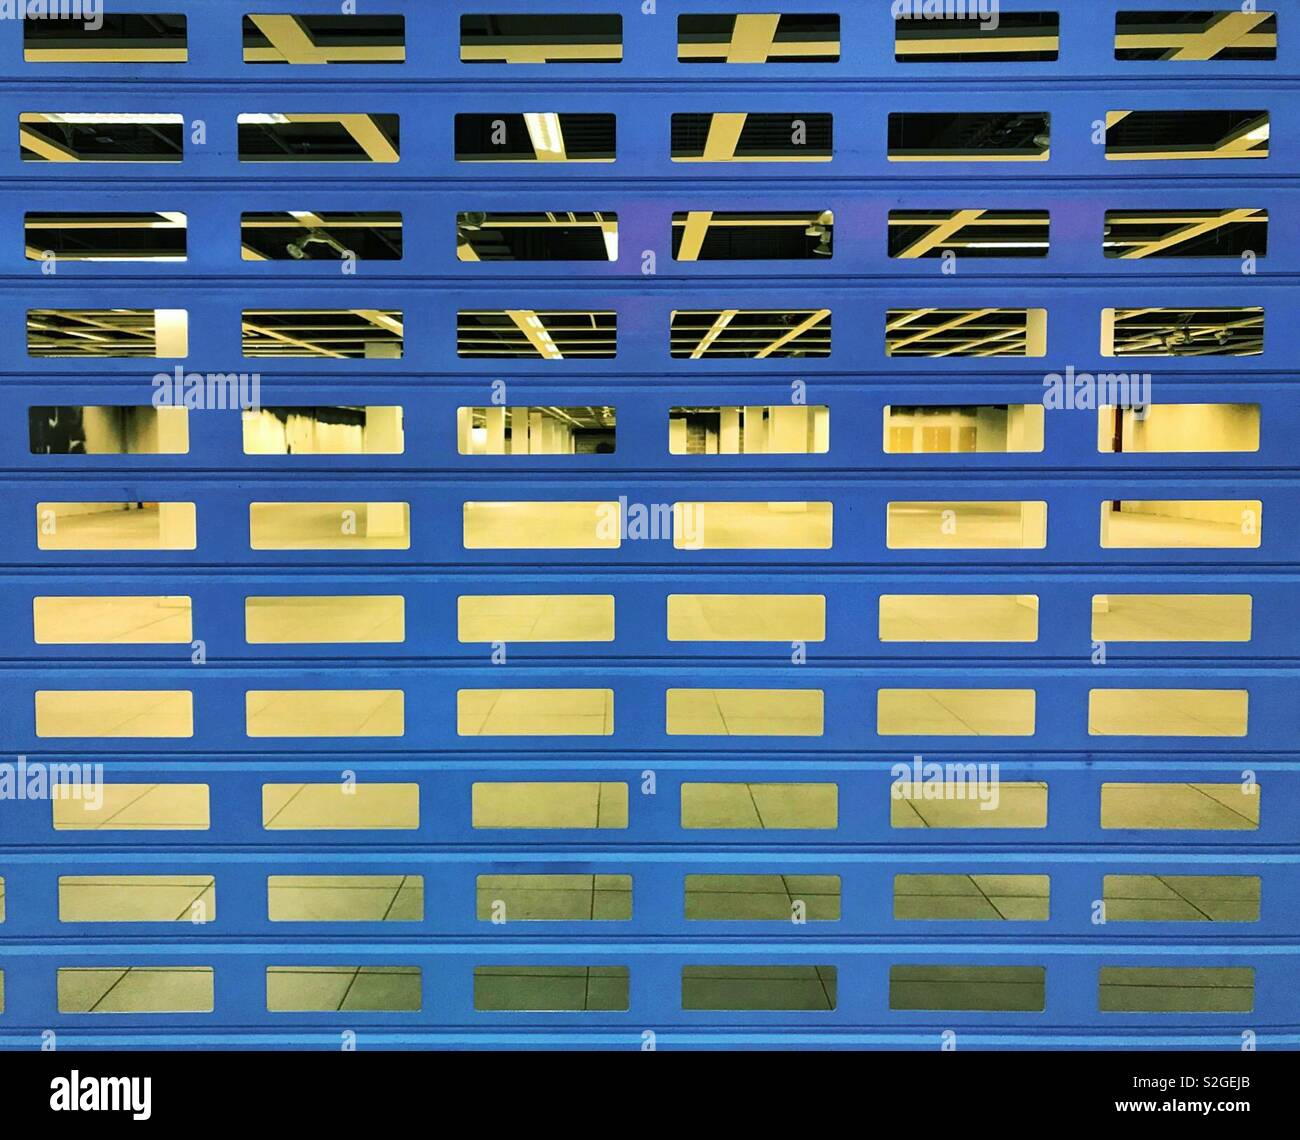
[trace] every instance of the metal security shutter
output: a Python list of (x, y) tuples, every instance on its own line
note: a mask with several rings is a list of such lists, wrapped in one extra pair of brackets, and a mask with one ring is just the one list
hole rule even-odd
[[(1001, 17), (1058, 12), (1056, 59), (1038, 27), (1011, 59), (898, 60), (889, 2), (602, 0), (374, 0), (363, 11), (404, 16), (400, 62), (388, 26), (372, 29), (379, 62), (357, 63), (334, 24), (240, 26), (247, 7), (337, 17), (335, 1), (132, 0), (131, 12), (185, 15), (185, 61), (24, 59), (24, 24), (0, 20), (0, 124), (13, 134), (0, 159), (10, 335), (1, 347), (5, 662), (0, 689), (8, 761), (104, 765), (106, 808), (0, 798), (0, 1045), (29, 1049), (50, 1029), (63, 1046), (250, 1046), (375, 1047), (912, 1046), (1097, 1048), (1298, 1044), (1297, 516), (1292, 325), (1297, 312), (1300, 11), (1277, 0), (1277, 57), (1115, 58), (1116, 11), (1205, 9), (1168, 0), (1004, 0)], [(1256, 450), (1100, 452), (1097, 408), (1047, 408), (1040, 451), (930, 445), (914, 423), (903, 454), (881, 447), (887, 409), (1042, 408), (1046, 375), (1150, 372), (1154, 405), (1258, 405)], [(339, 440), (400, 407), (403, 448), (249, 455), (240, 410), (191, 409), (186, 452), (64, 453), (80, 431), (57, 410), (151, 405), (155, 373), (260, 373), (262, 407), (324, 409), (312, 430)], [(1241, 256), (1105, 258), (1106, 212), (1170, 211), (1141, 241), (1229, 209), (1267, 214), (1267, 252), (1245, 273)], [(1093, 619), (1130, 595), (1251, 597), (1246, 640), (1100, 638)], [(60, 238), (49, 274), (47, 215), (185, 215), (184, 261), (78, 260), (83, 238)], [(881, 639), (880, 598), (901, 596), (905, 623), (923, 595), (999, 597), (1034, 636), (1021, 640)], [(465, 597), (612, 598), (613, 636), (561, 623), (565, 641), (491, 636), (515, 603), (487, 603), (479, 636), (461, 641)], [(617, 14), (618, 33), (595, 21), (565, 63), (494, 63), (493, 50), (565, 41), (469, 22), (483, 62), (461, 62), (462, 14)], [(503, 504), (608, 505), (701, 521), (703, 548), (667, 534), (566, 546), (577, 508), (555, 508), (531, 531)], [(669, 597), (740, 594), (824, 598), (824, 627), (742, 616), (669, 641)], [(994, 764), (1007, 826), (981, 826), (980, 803), (898, 797), (923, 765)], [(283, 632), (251, 639), (247, 599), (403, 598), (360, 631), (326, 603), (296, 602), (329, 638)], [(1046, 257), (980, 256), (958, 211), (1050, 215)], [(738, 212), (802, 219), (787, 258), (675, 260), (674, 213), (688, 250), (774, 248), (769, 235), (721, 236), (715, 224)], [(514, 409), (584, 409), (578, 429), (536, 421), (544, 450), (615, 421), (612, 452), (461, 454), (523, 437)], [(1100, 546), (1099, 511), (1116, 502), (1161, 531), (1203, 527), (1180, 547)], [(351, 213), (368, 217), (353, 274), (321, 243), (296, 258), (285, 247)], [(162, 644), (92, 603), (53, 604), (58, 637), (37, 640), (46, 599), (150, 599)], [(746, 434), (808, 431), (800, 448), (729, 453), (738, 421), (708, 412), (669, 428), (676, 408), (744, 410)], [(573, 233), (518, 236), (456, 223), (573, 211)], [(109, 503), (167, 549), (95, 549)], [(955, 248), (956, 259), (890, 256), (890, 212), (911, 212), (921, 249)], [(991, 545), (949, 541), (1019, 503), (1046, 504), (1019, 512)], [(822, 60), (824, 22), (770, 24), (772, 13), (838, 17), (838, 59)], [(617, 261), (578, 227), (617, 219)], [(679, 15), (753, 16), (697, 25), (679, 61)], [(959, 600), (940, 622), (978, 622), (981, 602)], [(272, 922), (270, 876), (298, 894)], [(273, 504), (317, 503), (285, 530)], [(1101, 356), (1105, 324), (1136, 356)], [(517, 161), (455, 161), (501, 144)], [(174, 24), (139, 32), (176, 52)], [(380, 225), (400, 214), (401, 257)], [(1192, 622), (1178, 602), (1161, 638)], [(547, 874), (552, 897), (524, 897)]]

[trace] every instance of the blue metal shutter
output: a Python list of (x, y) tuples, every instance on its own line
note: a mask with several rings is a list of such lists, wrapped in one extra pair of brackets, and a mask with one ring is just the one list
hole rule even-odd
[[(135, 0), (131, 10), (186, 13), (190, 59), (179, 66), (23, 64), (19, 21), (0, 21), (0, 130), (29, 110), (180, 112), (188, 138), (181, 166), (24, 165), (12, 140), (0, 157), (0, 214), (12, 335), (1, 345), (5, 660), (0, 685), (7, 753), (36, 764), (102, 762), (110, 782), (209, 786), (207, 831), (55, 832), (48, 801), (0, 799), (2, 1046), (30, 1049), (49, 1028), (68, 1046), (325, 1046), (352, 1030), (363, 1047), (502, 1045), (640, 1048), (649, 1029), (659, 1045), (936, 1046), (949, 1029), (968, 1047), (1238, 1046), (1249, 1029), (1266, 1045), (1300, 1043), (1296, 591), (1300, 554), (1291, 337), (1297, 306), (1300, 12), (1282, 0), (1277, 61), (1148, 66), (1114, 59), (1115, 10), (1182, 8), (1169, 0), (1004, 0), (1002, 11), (1060, 10), (1060, 59), (1036, 64), (897, 64), (888, 2), (662, 0), (646, 15), (639, 0), (375, 0), (407, 20), (404, 64), (261, 69), (241, 62), (239, 6), (224, 0)], [(1040, 402), (1045, 372), (1111, 370), (1097, 348), (1103, 307), (1264, 305), (1268, 322), (1263, 355), (1150, 362), (1157, 403), (1239, 400), (1261, 406), (1261, 449), (1249, 454), (1151, 455), (1120, 463), (1096, 452), (1094, 414), (1050, 411), (1041, 454), (902, 457), (878, 447), (886, 404)], [(291, 463), (243, 454), (237, 413), (194, 412), (188, 455), (102, 458), (30, 455), (28, 406), (148, 402), (150, 377), (173, 361), (31, 359), (15, 323), (33, 308), (187, 308), (190, 370), (261, 372), (263, 403), (402, 405), (406, 452)], [(712, 500), (833, 502), (835, 539), (829, 551), (684, 551), (663, 540), (603, 551), (465, 550), (461, 507), (469, 500), (619, 500), (649, 504)], [(891, 768), (920, 754), (928, 761), (998, 761), (1002, 780), (1048, 783), (1048, 825), (1032, 832), (891, 829)], [(1196, 161), (1109, 165), (1092, 134), (1107, 110), (1258, 107), (1272, 115), (1271, 156), (1244, 169)], [(1267, 208), (1271, 243), (1253, 277), (1224, 262), (1104, 261), (1100, 244), (1105, 210)], [(165, 266), (63, 263), (47, 278), (16, 240), (29, 211), (183, 211), (189, 219), (189, 260)], [(1051, 161), (1028, 169), (973, 162), (899, 168), (885, 157), (889, 113), (957, 110), (1050, 111)], [(617, 452), (572, 460), (458, 455), (455, 408), (489, 403), (492, 381), (505, 380), (512, 403), (617, 406)], [(665, 447), (670, 406), (787, 404), (795, 379), (832, 410), (831, 450), (822, 456), (672, 456)], [(669, 161), (669, 116), (722, 109), (833, 114), (833, 162), (775, 167), (682, 166)], [(459, 263), (451, 231), (458, 210), (616, 210), (622, 254), (616, 264)], [(462, 12), (554, 10), (622, 13), (621, 65), (465, 66), (457, 57)], [(1051, 254), (1040, 261), (961, 261), (955, 276), (886, 254), (890, 208), (1050, 210)], [(303, 209), (400, 211), (406, 252), (344, 278), (330, 263), (241, 261), (240, 212)], [(1105, 667), (1091, 664), (1090, 596), (1104, 592), (1251, 593), (1255, 628), (1249, 643), (1111, 645)], [(744, 67), (676, 62), (679, 12), (838, 10), (841, 61)], [(456, 114), (532, 111), (615, 113), (618, 160), (605, 166), (457, 165), (452, 150)], [(674, 210), (834, 210), (835, 258), (825, 263), (674, 262), (668, 244)], [(37, 646), (31, 636), (35, 596), (189, 594), (207, 663), (191, 664), (189, 646)], [(828, 631), (796, 667), (787, 645), (668, 643), (663, 608), (670, 593), (824, 593)], [(397, 113), (402, 154), (398, 165), (301, 167), (238, 162), (239, 113)], [(403, 357), (320, 364), (240, 357), (242, 309), (386, 308), (404, 313)], [(1099, 550), (1098, 504), (1123, 499), (1262, 499), (1266, 516), (1259, 550)], [(614, 641), (511, 646), (506, 666), (456, 636), (459, 595), (594, 592), (616, 598)], [(890, 501), (1036, 498), (1048, 502), (1048, 545), (1042, 551), (889, 551), (884, 527)], [(689, 361), (668, 356), (673, 309), (831, 309), (834, 344), (829, 359)], [(402, 593), (407, 637), (393, 645), (251, 646), (243, 638), (246, 595)], [(1039, 640), (1025, 645), (880, 643), (876, 598), (889, 592), (1038, 594)], [(886, 358), (888, 308), (1047, 308), (1046, 359)], [(408, 501), (410, 550), (358, 553), (250, 550), (250, 501)], [(164, 553), (38, 551), (32, 532), (36, 503), (193, 501), (198, 548)], [(1103, 874), (1259, 875), (1264, 903), (1257, 924), (1093, 923)], [(615, 310), (617, 358), (498, 362), (456, 356), (458, 309)], [(1246, 688), (1250, 728), (1244, 737), (1161, 740), (1088, 734), (1090, 688)], [(497, 686), (614, 689), (613, 735), (517, 741), (457, 735), (456, 691)], [(795, 740), (665, 735), (665, 691), (673, 687), (822, 689), (825, 733)], [(35, 735), (34, 693), (102, 689), (191, 690), (194, 734), (181, 739), (52, 741)], [(244, 693), (266, 689), (402, 689), (406, 720), (401, 737), (358, 740), (249, 738)], [(1258, 830), (1178, 833), (1099, 828), (1102, 783), (1238, 783), (1254, 772), (1263, 794)], [(1033, 736), (960, 739), (877, 735), (878, 688), (1034, 688), (1038, 704)], [(626, 782), (630, 798), (627, 830), (496, 832), (471, 827), (471, 785), (504, 780)], [(214, 874), (218, 917), (206, 926), (59, 922), (59, 875)], [(263, 783), (337, 783), (347, 770), (359, 781), (419, 784), (419, 831), (264, 831)], [(489, 924), (475, 918), (476, 875), (538, 873), (632, 875), (631, 921)], [(267, 875), (423, 875), (425, 915), (419, 924), (270, 923)], [(736, 781), (838, 784), (835, 831), (683, 831), (680, 784)], [(894, 875), (972, 872), (1051, 875), (1047, 922), (908, 922), (893, 918)], [(683, 916), (686, 874), (838, 874), (842, 917), (834, 923), (693, 922)], [(1237, 1015), (1099, 1013), (1098, 970), (1107, 965), (1253, 967), (1254, 1010)], [(418, 1013), (268, 1013), (265, 969), (285, 965), (414, 965), (422, 971)], [(212, 966), (212, 1012), (158, 1015), (57, 1013), (59, 967)], [(888, 971), (898, 964), (1044, 966), (1044, 1012), (891, 1011)], [(628, 967), (627, 1012), (476, 1012), (473, 968), (506, 964)], [(834, 965), (839, 999), (831, 1011), (684, 1012), (682, 966)], [(336, 13), (337, 2), (293, 0), (293, 13)]]

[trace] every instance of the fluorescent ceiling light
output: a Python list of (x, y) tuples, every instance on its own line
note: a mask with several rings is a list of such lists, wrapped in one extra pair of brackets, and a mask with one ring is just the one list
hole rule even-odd
[(564, 147), (559, 117), (557, 113), (524, 113), (524, 118), (534, 150), (539, 154), (563, 155)]

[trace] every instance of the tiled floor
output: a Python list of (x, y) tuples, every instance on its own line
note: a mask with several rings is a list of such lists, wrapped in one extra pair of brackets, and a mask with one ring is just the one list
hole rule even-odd
[(463, 543), (467, 549), (613, 549), (621, 545), (617, 504), (591, 501), (569, 502), (465, 502), (463, 509)]
[[(834, 829), (838, 823), (838, 787), (832, 783), (729, 783), (684, 783), (681, 798), (681, 826), (686, 829)], [(550, 782), (481, 782), (472, 786), (472, 821), (475, 828), (627, 828), (630, 792), (624, 782)], [(1110, 829), (1249, 830), (1259, 827), (1261, 791), (1236, 784), (1104, 784), (1101, 791), (1101, 826)], [(353, 785), (329, 784), (267, 784), (263, 786), (263, 826), (269, 829), (414, 829), (419, 827), (419, 785), (363, 783)], [(893, 828), (1042, 828), (1047, 822), (1048, 784), (1001, 781), (995, 786), (996, 798), (979, 799), (980, 788), (963, 788), (967, 798), (956, 798), (947, 786), (900, 784), (888, 804)], [(87, 799), (54, 799), (52, 806), (56, 829), (89, 830), (207, 829), (209, 820), (206, 784), (102, 784), (102, 806)]]
[(1110, 595), (1094, 600), (1092, 636), (1096, 640), (1122, 642), (1131, 641), (1174, 642), (1191, 640), (1246, 641), (1250, 639), (1252, 616), (1252, 600), (1250, 595), (1203, 595), (1181, 596), (1170, 595)]
[(120, 967), (116, 968), (59, 968), (57, 982), (59, 1012), (66, 1013), (210, 1012), (213, 1007), (213, 970), (208, 967)]
[(408, 549), (410, 544), (409, 507), (404, 503), (330, 502), (299, 503), (266, 502), (249, 504), (250, 543), (254, 549), (365, 550)]
[(536, 689), (460, 689), (457, 695), (457, 733), (462, 736), (482, 736), (611, 735), (614, 728), (614, 699), (612, 690), (600, 688), (585, 689), (540, 688)]
[(880, 598), (878, 633), (881, 641), (892, 642), (1035, 642), (1038, 636), (1039, 607), (1037, 599), (1010, 595), (972, 595), (950, 596), (922, 595), (893, 595)]
[[(252, 644), (399, 643), (405, 636), (404, 601), (400, 596), (249, 597), (246, 601), (246, 636)], [(184, 596), (91, 596), (35, 599), (41, 644), (146, 644), (187, 643), (192, 639), (191, 600)], [(882, 600), (878, 635), (885, 642), (1034, 642), (1038, 636), (1037, 602), (1008, 595), (892, 595)], [(614, 639), (614, 601), (609, 595), (505, 595), (460, 597), (459, 639), (463, 642), (607, 642)], [(822, 596), (740, 595), (673, 595), (668, 600), (669, 640), (716, 642), (820, 641), (825, 638), (825, 604)], [(1250, 595), (1158, 595), (1112, 596), (1094, 605), (1093, 638), (1114, 642), (1247, 641), (1251, 635)]]
[(877, 732), (883, 735), (938, 735), (949, 736), (994, 735), (1028, 736), (1034, 734), (1036, 697), (1033, 689), (879, 689), (877, 697)]
[[(59, 1010), (65, 1013), (127, 1013), (210, 1012), (213, 1007), (213, 970), (207, 967), (133, 967), (125, 968), (63, 968), (58, 975)], [(266, 978), (267, 1008), (272, 1011), (413, 1011), (421, 1008), (421, 975), (418, 967), (375, 967), (291, 966), (268, 968)]]
[(111, 690), (71, 691), (38, 690), (35, 697), (37, 736), (56, 738), (91, 737), (132, 737), (185, 738), (193, 735), (193, 698), (191, 692), (182, 690), (136, 691)]
[(1150, 549), (1169, 548), (1252, 548), (1260, 546), (1258, 521), (1253, 531), (1244, 530), (1239, 522), (1225, 522), (1202, 519), (1180, 518), (1132, 511), (1127, 507), (1120, 512), (1108, 511), (1103, 517), (1102, 529), (1103, 545), (1108, 548)]
[(1257, 788), (1251, 795), (1239, 784), (1192, 784), (1188, 783), (1134, 784), (1104, 784), (1101, 791), (1102, 828), (1228, 830), (1251, 830), (1259, 827), (1261, 793)]
[(608, 642), (615, 638), (615, 606), (613, 595), (485, 595), (481, 596), (461, 596), (458, 600), (458, 637), (461, 642)]
[(83, 597), (35, 598), (34, 616), (40, 644), (143, 644), (188, 643), (192, 638), (191, 599), (185, 596), (89, 596)]
[(268, 916), (273, 921), (320, 922), (404, 922), (421, 921), (424, 916), (424, 879), (418, 875), (391, 875), (309, 876), (275, 875), (267, 878)]
[[(415, 966), (275, 966), (266, 971), (267, 1009), (273, 1012), (408, 1012), (421, 1010), (421, 970)], [(889, 1008), (899, 1010), (1039, 1012), (1045, 1005), (1045, 968), (1035, 966), (897, 965), (890, 966)], [(214, 973), (210, 967), (61, 968), (57, 976), (60, 1013), (206, 1013), (213, 1009)], [(1102, 967), (1099, 976), (1099, 1008), (1104, 1012), (1249, 1012), (1254, 1006), (1254, 970), (1248, 967)], [(682, 968), (682, 1008), (688, 1010), (754, 1011), (767, 1010), (830, 1011), (837, 1005), (837, 969), (833, 966), (773, 966), (695, 965)], [(474, 1006), (481, 1011), (620, 1011), (628, 1009), (628, 969), (616, 966), (477, 966), (474, 971)], [(3, 977), (0, 973), (0, 1010), (3, 1004)]]
[[(477, 917), (485, 921), (620, 921), (632, 918), (632, 876), (617, 874), (485, 874), (477, 877)], [(1042, 874), (898, 874), (894, 881), (894, 918), (902, 920), (1046, 921), (1049, 916), (1050, 878)], [(424, 914), (424, 881), (419, 875), (270, 876), (267, 883), (268, 917), (273, 921), (322, 922), (422, 921)], [(200, 903), (204, 922), (217, 919), (215, 880), (211, 875), (62, 876), (59, 883), (59, 914), (62, 922), (192, 922)], [(1107, 875), (1103, 883), (1107, 921), (1258, 921), (1261, 881), (1254, 876)], [(790, 921), (794, 901), (803, 901), (808, 921), (835, 921), (841, 917), (839, 875), (691, 874), (685, 877), (685, 916), (692, 920)], [(0, 881), (0, 922), (4, 916), (4, 890)]]
[(472, 786), (472, 825), (477, 828), (626, 828), (628, 824), (628, 785), (621, 783), (587, 783), (565, 782), (544, 783), (480, 782)]
[(246, 693), (246, 730), (249, 737), (400, 737), (404, 731), (404, 694), (402, 690), (253, 690)]
[(610, 874), (535, 874), (515, 875), (487, 874), (477, 876), (477, 917), (481, 920), (518, 921), (624, 921), (632, 918), (632, 879), (630, 875)]
[[(674, 540), (687, 549), (823, 549), (831, 547), (832, 509), (828, 503), (742, 503), (681, 504)], [(467, 548), (524, 549), (576, 549), (615, 548), (620, 544), (617, 517), (606, 504), (590, 501), (535, 504), (519, 502), (465, 503), (464, 538)], [(409, 545), (409, 519), (388, 510), (389, 504), (349, 503), (252, 503), (249, 523), (258, 549), (406, 549)], [(896, 549), (1041, 549), (1043, 528), (1015, 502), (989, 503), (893, 503), (888, 515), (889, 547)], [(1106, 514), (1103, 533), (1110, 548), (1215, 548), (1259, 546), (1259, 535), (1233, 523), (1123, 511)], [(58, 518), (56, 533), (40, 535), (42, 549), (157, 549), (160, 530), (156, 506), (137, 510), (113, 510)], [(178, 525), (168, 540), (168, 548), (193, 549), (193, 529)], [(355, 525), (342, 526), (342, 511), (355, 511)], [(956, 512), (956, 527), (943, 525), (945, 510)], [(383, 521), (370, 521), (372, 508), (383, 512)]]
[(413, 830), (419, 827), (419, 788), (418, 784), (370, 783), (345, 784), (340, 782), (315, 784), (264, 784), (262, 791), (263, 827), (269, 830), (319, 830), (341, 829)]
[(1044, 508), (1033, 504), (1026, 506), (1018, 501), (1000, 502), (959, 501), (955, 502), (899, 502), (890, 504), (887, 513), (887, 546), (892, 549), (1040, 549), (1045, 545)]
[(897, 1010), (939, 1010), (952, 1011), (971, 1010), (1037, 1012), (1045, 1008), (1045, 970), (1041, 967), (918, 965), (895, 965), (890, 968), (889, 1008)]
[(629, 1008), (629, 974), (626, 967), (514, 966), (479, 966), (474, 969), (474, 1008), (480, 1011), (623, 1011)]
[(59, 916), (61, 922), (190, 922), (199, 914), (205, 922), (216, 919), (215, 879), (210, 875), (153, 875), (149, 876), (61, 876), (59, 883)]
[(838, 786), (833, 784), (739, 783), (688, 783), (682, 786), (681, 826), (688, 829), (834, 829), (838, 822)]
[(1245, 690), (1132, 689), (1128, 690), (1092, 690), (1089, 705), (1089, 733), (1099, 735), (1218, 737), (1245, 735), (1248, 721), (1248, 698)]
[(1261, 884), (1257, 876), (1223, 876), (1108, 875), (1103, 879), (1106, 921), (1216, 921), (1239, 922), (1259, 921)]
[(839, 875), (762, 874), (736, 874), (732, 875), (695, 874), (685, 877), (685, 916), (691, 920), (791, 921), (796, 901), (803, 902), (803, 916), (809, 921), (838, 921), (841, 915)]
[[(966, 798), (955, 798), (950, 785), (898, 784), (898, 795), (890, 801), (891, 828), (1043, 828), (1047, 824), (1048, 784), (1040, 782), (1029, 783), (1001, 782), (987, 790), (996, 791), (996, 800), (975, 798), (979, 789), (958, 785), (957, 790), (966, 792)], [(927, 798), (927, 793), (937, 789), (949, 793), (941, 798)]]
[(1043, 875), (932, 874), (899, 874), (894, 879), (894, 918), (901, 920), (983, 920), (1046, 921), (1049, 917), (1050, 879)]
[[(962, 501), (937, 503), (903, 502), (891, 504), (888, 513), (888, 547), (895, 549), (1039, 549), (1045, 544), (1040, 508), (1022, 509), (1021, 502), (979, 502)], [(1128, 504), (1122, 512), (1107, 511), (1101, 530), (1101, 541), (1106, 547), (1137, 549), (1258, 547), (1259, 529), (1245, 531), (1239, 523), (1200, 518), (1179, 518), (1132, 510)]]
[(823, 693), (819, 690), (705, 689), (669, 689), (666, 698), (666, 731), (670, 735), (789, 736), (821, 736), (823, 731)]
[(348, 967), (314, 966), (310, 967), (269, 967), (266, 976), (267, 1009), (272, 1012), (352, 1011), (412, 1012), (422, 1009), (421, 972), (418, 967)]
[(832, 1011), (837, 1006), (837, 969), (833, 966), (684, 966), (682, 972), (682, 1008), (688, 1010), (739, 1011), (755, 1010)]
[(37, 527), (40, 548), (48, 550), (82, 550), (115, 549), (129, 550), (194, 549), (196, 545), (195, 514), (192, 505), (170, 504), (171, 510), (165, 536), (159, 507), (155, 506), (126, 510), (112, 508), (85, 514), (66, 515), (57, 518), (54, 533), (41, 533), (39, 516)]
[[(828, 549), (832, 542), (832, 507), (827, 503), (712, 502), (674, 504), (670, 531), (676, 546), (686, 549)], [(464, 541), (466, 548), (519, 549), (611, 549), (620, 547), (623, 535), (616, 503), (586, 502), (472, 502), (464, 504)], [(629, 512), (627, 522), (628, 542), (639, 537), (638, 520)], [(670, 523), (657, 520), (657, 537), (667, 539)]]
[(97, 804), (89, 799), (57, 798), (52, 801), (54, 827), (60, 830), (206, 830), (209, 826), (209, 788), (202, 784), (144, 784), (104, 783), (97, 788), (102, 800)]
[(674, 545), (680, 549), (776, 549), (805, 550), (830, 549), (833, 544), (833, 505), (829, 502), (739, 502), (678, 503), (674, 505)]
[(669, 596), (667, 603), (669, 640), (718, 642), (789, 641), (820, 642), (826, 637), (825, 598), (820, 595), (769, 595), (684, 594)]
[(252, 644), (349, 643), (402, 643), (405, 635), (405, 601), (401, 595), (356, 595), (352, 596), (296, 597), (250, 597), (245, 600), (245, 624), (247, 641)]
[(1102, 966), (1100, 972), (1100, 1010), (1106, 1012), (1251, 1012), (1254, 1002), (1254, 970), (1248, 967), (1118, 967)]
[[(250, 738), (399, 737), (405, 733), (405, 693), (401, 690), (249, 690), (245, 697), (245, 731)], [(1032, 736), (1036, 729), (1036, 695), (1034, 689), (881, 689), (876, 698), (876, 729), (881, 735), (964, 736)], [(665, 730), (668, 735), (819, 736), (824, 732), (824, 693), (815, 689), (670, 689), (665, 693)], [(614, 692), (604, 688), (460, 689), (457, 694), (457, 731), (460, 736), (610, 735), (614, 731)], [(1244, 690), (1098, 689), (1089, 694), (1089, 732), (1096, 735), (1217, 737), (1245, 735), (1248, 724), (1248, 695)], [(41, 737), (187, 737), (193, 734), (193, 695), (187, 691), (37, 691), (37, 732)]]

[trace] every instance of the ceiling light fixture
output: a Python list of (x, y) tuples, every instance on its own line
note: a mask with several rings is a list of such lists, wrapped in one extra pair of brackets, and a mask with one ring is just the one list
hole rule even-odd
[(564, 148), (559, 116), (557, 113), (524, 113), (524, 118), (533, 148), (540, 155), (564, 155)]

